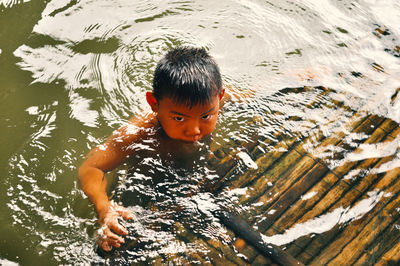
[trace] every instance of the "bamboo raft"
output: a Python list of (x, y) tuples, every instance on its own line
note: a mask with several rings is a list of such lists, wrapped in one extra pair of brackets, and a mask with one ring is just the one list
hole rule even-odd
[[(361, 144), (379, 144), (383, 148), (393, 146), (400, 133), (399, 124), (387, 118), (353, 111), (342, 103), (334, 102), (341, 108), (332, 109), (332, 120), (343, 115), (343, 111), (350, 114), (345, 125), (340, 127), (336, 132), (327, 136), (323, 134), (312, 135), (302, 138), (277, 133), (274, 137), (279, 140), (270, 153), (259, 148), (260, 144), (270, 145), (273, 141), (255, 136), (253, 142), (237, 143), (257, 165), (241, 173), (238, 168), (243, 168), (240, 157), (228, 148), (215, 147), (208, 161), (217, 172), (220, 178), (216, 180), (204, 179), (199, 185), (205, 191), (209, 191), (217, 195), (222, 191), (245, 188), (246, 193), (239, 198), (240, 205), (252, 206), (251, 212), (238, 214), (239, 218), (267, 238), (272, 235), (284, 239), (295, 229), (299, 232), (296, 237), (280, 245), (280, 256), (287, 256), (307, 265), (360, 265), (367, 264), (388, 265), (400, 263), (400, 167), (378, 172), (373, 169), (384, 169), (386, 163), (392, 161), (395, 155), (357, 160), (344, 160), (336, 167), (330, 166), (327, 158), (319, 158), (313, 151), (327, 147), (346, 147), (346, 152), (359, 153)], [(218, 239), (204, 239), (192, 233), (177, 221), (175, 227), (180, 239), (208, 249), (207, 257), (212, 259), (212, 264), (200, 254), (191, 253), (178, 260), (183, 264), (195, 261), (205, 265), (286, 265), (285, 260), (280, 261), (262, 252), (252, 243), (246, 242), (230, 229), (226, 229), (231, 239), (229, 244)], [(361, 134), (368, 137), (358, 146), (348, 146), (344, 138), (351, 134)], [(324, 226), (324, 222), (329, 224), (329, 219), (335, 219), (330, 227), (318, 232), (311, 233), (303, 232), (308, 227)], [(319, 90), (319, 97), (333, 92), (323, 87), (313, 88), (303, 87), (295, 90)], [(312, 137), (318, 147), (306, 148)], [(175, 254), (170, 258), (173, 262)], [(372, 169), (368, 172), (362, 169)]]
[[(318, 158), (311, 152), (305, 150), (304, 145), (309, 140), (292, 138), (279, 141), (279, 145), (285, 145), (284, 149), (277, 147), (273, 153), (263, 153), (254, 145), (247, 145), (246, 150), (259, 167), (255, 170), (250, 169), (241, 176), (235, 179), (229, 178), (235, 166), (227, 172), (224, 164), (231, 164), (231, 160), (226, 157), (216, 166), (228, 173), (219, 180), (217, 189), (247, 188), (247, 193), (240, 198), (241, 204), (257, 206), (250, 215), (243, 217), (250, 225), (257, 226), (257, 230), (267, 236), (283, 234), (296, 226), (333, 212), (339, 208), (349, 209), (356, 207), (371, 198), (371, 194), (380, 193), (370, 210), (352, 221), (341, 225), (337, 223), (329, 230), (324, 233), (301, 237), (283, 247), (287, 253), (306, 265), (328, 265), (394, 264), (400, 262), (400, 231), (398, 227), (400, 220), (400, 167), (380, 173), (370, 171), (364, 174), (359, 174), (354, 178), (346, 178), (349, 173), (364, 169), (377, 169), (393, 159), (393, 155), (380, 158), (370, 158), (359, 161), (347, 161), (331, 170), (325, 160)], [(400, 134), (399, 126), (395, 121), (374, 115), (364, 115), (355, 112), (345, 125), (346, 131), (339, 131), (324, 139), (323, 135), (310, 137), (319, 138), (320, 146), (314, 148), (345, 145), (343, 140), (347, 134), (355, 133), (369, 136), (362, 144), (387, 143), (386, 147), (397, 143), (393, 142)], [(267, 265), (275, 262), (261, 255), (251, 245), (245, 245), (238, 250), (247, 258), (241, 263), (255, 265)], [(343, 106), (337, 110), (333, 110), (332, 117), (341, 116), (341, 110), (350, 108)], [(330, 93), (328, 89), (320, 88), (322, 94)], [(308, 199), (302, 198), (309, 193), (313, 196)], [(355, 154), (360, 150), (359, 146), (354, 148)], [(216, 184), (208, 186), (215, 188)]]

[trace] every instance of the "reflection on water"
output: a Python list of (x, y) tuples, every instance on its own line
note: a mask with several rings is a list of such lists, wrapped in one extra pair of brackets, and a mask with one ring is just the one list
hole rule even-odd
[[(95, 1), (0, 1), (0, 60), (1, 64), (0, 115), (2, 138), (1, 172), (2, 178), (0, 233), (5, 238), (1, 240), (0, 257), (23, 265), (33, 261), (48, 263), (74, 264), (105, 261), (95, 252), (96, 218), (92, 207), (80, 190), (76, 170), (89, 149), (102, 143), (113, 130), (126, 123), (132, 115), (149, 110), (145, 103), (144, 92), (151, 88), (153, 70), (157, 61), (169, 48), (179, 45), (205, 46), (216, 59), (224, 76), (224, 81), (233, 91), (240, 90), (253, 98), (226, 104), (215, 133), (198, 148), (192, 157), (163, 156), (145, 151), (110, 175), (114, 200), (122, 202), (136, 213), (138, 219), (127, 224), (130, 233), (123, 255), (109, 254), (103, 255), (111, 261), (154, 262), (215, 262), (208, 241), (216, 239), (229, 246), (233, 246), (234, 239), (211, 213), (213, 209), (228, 208), (242, 214), (260, 228), (266, 218), (258, 210), (267, 210), (269, 215), (277, 215), (279, 210), (265, 207), (286, 187), (272, 173), (263, 179), (269, 189), (255, 192), (251, 186), (260, 182), (255, 179), (239, 188), (211, 191), (200, 185), (209, 180), (216, 180), (221, 174), (209, 157), (214, 153), (219, 161), (230, 154), (237, 166), (231, 174), (232, 179), (256, 173), (259, 177), (271, 170), (254, 160), (262, 154), (279, 154), (291, 151), (291, 139), (301, 140), (301, 149), (319, 159), (329, 170), (344, 169), (345, 186), (358, 186), (363, 177), (396, 173), (400, 166), (399, 136), (382, 137), (373, 130), (353, 131), (349, 124), (358, 115), (361, 120), (372, 114), (389, 119), (398, 126), (400, 122), (399, 19), (400, 4), (396, 1), (304, 1), (300, 2), (227, 0), (217, 1), (133, 1), (129, 0)], [(396, 190), (391, 195), (384, 184), (366, 194), (360, 194), (361, 200), (331, 207), (324, 213), (316, 212), (279, 232), (265, 234), (266, 241), (282, 245), (323, 234), (360, 220), (380, 202), (396, 200)], [(301, 197), (304, 202), (316, 201), (323, 195), (311, 190)], [(250, 154), (245, 145), (257, 146)], [(29, 15), (36, 12), (37, 21)], [(238, 249), (235, 254), (243, 257)], [(300, 158), (295, 165), (301, 165)]]
[(365, 214), (369, 212), (376, 204), (382, 196), (384, 194), (382, 192), (378, 193), (374, 192), (369, 195), (371, 197), (361, 201), (354, 206), (350, 208), (351, 207), (344, 208), (341, 206), (335, 209), (331, 212), (320, 216), (314, 219), (301, 223), (297, 224), (292, 228), (288, 230), (283, 234), (277, 234), (269, 237), (264, 235), (263, 239), (268, 243), (271, 243), (277, 245), (284, 245), (289, 243), (301, 237), (314, 234), (321, 234), (327, 232), (336, 226), (340, 226), (350, 221), (359, 219)]

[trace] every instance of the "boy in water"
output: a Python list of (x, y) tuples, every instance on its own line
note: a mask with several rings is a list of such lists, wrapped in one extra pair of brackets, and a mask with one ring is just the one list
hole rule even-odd
[(105, 144), (98, 147), (89, 152), (86, 160), (79, 169), (79, 177), (82, 189), (95, 206), (102, 232), (99, 238), (98, 245), (104, 250), (108, 251), (115, 247), (119, 247), (124, 241), (123, 235), (128, 235), (127, 230), (118, 222), (118, 218), (132, 219), (133, 215), (129, 210), (110, 201), (106, 192), (107, 183), (104, 173), (114, 168), (138, 151), (137, 147), (151, 139), (156, 139), (160, 143), (169, 143), (169, 145), (160, 145), (163, 149), (180, 148), (186, 146), (191, 146), (201, 139), (214, 131), (225, 91), (222, 85), (221, 76), (218, 66), (205, 49), (186, 47), (179, 47), (168, 52), (158, 63), (154, 74), (153, 91), (146, 93), (146, 99), (153, 112), (134, 117), (130, 120), (129, 125), (121, 128), (106, 140)]

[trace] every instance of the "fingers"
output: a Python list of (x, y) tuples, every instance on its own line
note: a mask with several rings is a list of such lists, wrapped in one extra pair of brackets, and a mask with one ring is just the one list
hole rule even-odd
[(119, 215), (110, 215), (110, 217), (108, 217), (104, 220), (104, 224), (110, 229), (117, 234), (122, 235), (127, 235), (128, 233), (128, 232), (125, 227), (120, 224), (118, 220)]
[(99, 238), (97, 242), (99, 247), (105, 251), (110, 251), (112, 248), (111, 244), (106, 240), (102, 239)]
[(121, 206), (118, 206), (115, 208), (119, 215), (120, 214), (125, 220), (129, 220), (134, 218), (134, 216), (132, 212), (128, 209)]
[(122, 235), (127, 235), (128, 233), (128, 232), (125, 227), (120, 224), (117, 218), (121, 216), (119, 212), (116, 209), (111, 212), (110, 211), (104, 219), (104, 225), (106, 225), (106, 226), (117, 234)]
[(118, 248), (122, 245), (120, 243), (115, 240), (109, 239), (98, 239), (98, 246), (105, 251), (109, 251), (114, 247)]
[(111, 209), (114, 211), (120, 216), (126, 220), (129, 220), (134, 218), (134, 216), (132, 212), (128, 209), (118, 204), (113, 201), (111, 201)]
[(128, 232), (125, 227), (120, 224), (117, 219), (107, 224), (109, 228), (117, 234), (122, 235), (127, 235), (128, 233)]
[(126, 220), (133, 219), (134, 215), (131, 211), (119, 205), (112, 203), (111, 207), (107, 213), (98, 221), (103, 225), (101, 229), (99, 229), (98, 245), (105, 251), (110, 251), (113, 247), (120, 248), (121, 244), (125, 242), (123, 237), (120, 235), (127, 235), (128, 233), (127, 229), (119, 223), (118, 218), (121, 217)]
[(110, 251), (113, 247), (119, 248), (125, 241), (124, 238), (112, 232), (107, 226), (103, 226), (100, 230), (97, 243), (102, 249), (106, 251)]

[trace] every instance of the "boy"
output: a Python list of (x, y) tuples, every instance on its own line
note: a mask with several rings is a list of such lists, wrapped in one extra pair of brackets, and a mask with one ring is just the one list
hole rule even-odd
[[(86, 160), (79, 169), (79, 177), (82, 189), (95, 206), (102, 232), (99, 237), (98, 244), (104, 250), (108, 251), (124, 242), (124, 238), (120, 235), (128, 235), (127, 230), (118, 222), (118, 218), (133, 219), (133, 213), (121, 206), (115, 204), (109, 200), (106, 191), (107, 183), (103, 173), (116, 167), (129, 157), (135, 154), (143, 143), (150, 139), (157, 139), (159, 143), (168, 142), (174, 147), (192, 146), (201, 139), (214, 131), (225, 91), (222, 87), (222, 81), (218, 66), (205, 49), (186, 47), (179, 47), (168, 52), (158, 63), (154, 74), (153, 91), (146, 93), (146, 99), (153, 112), (134, 117), (130, 121), (129, 125), (121, 128), (106, 140), (105, 144), (98, 147), (89, 152)], [(169, 149), (167, 144), (163, 149)]]

